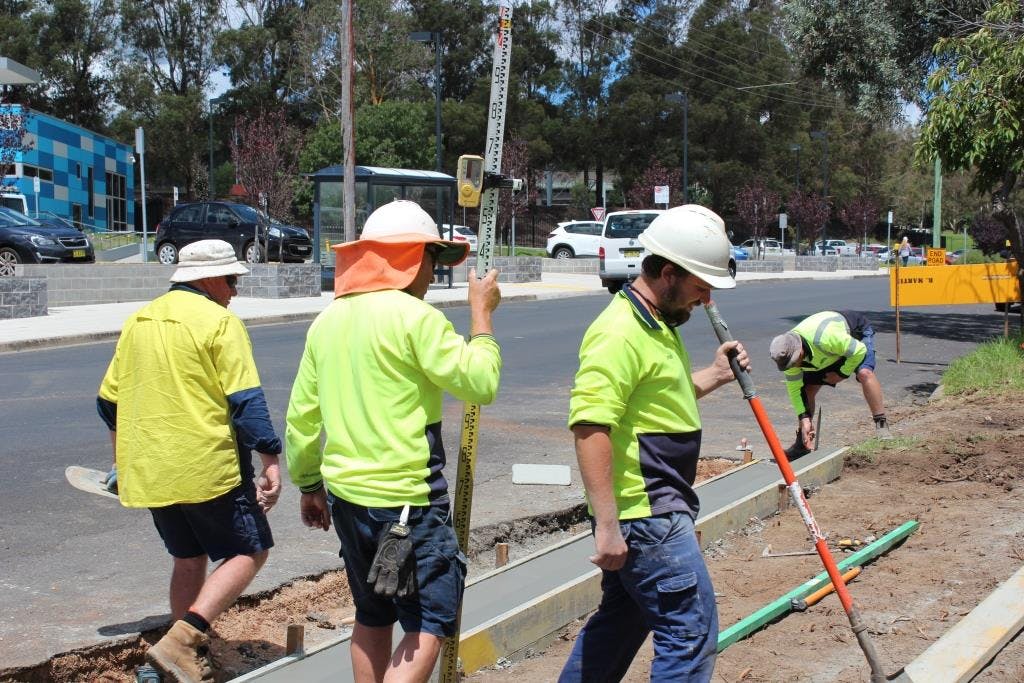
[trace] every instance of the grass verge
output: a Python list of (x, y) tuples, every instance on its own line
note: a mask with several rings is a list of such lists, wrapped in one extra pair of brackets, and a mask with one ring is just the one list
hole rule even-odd
[(850, 447), (846, 463), (856, 466), (875, 462), (879, 454), (890, 451), (901, 451), (915, 446), (920, 440), (916, 437), (907, 437), (902, 436), (887, 440), (881, 440), (873, 438)]
[(1024, 391), (1024, 351), (1021, 346), (1024, 339), (1020, 335), (1007, 339), (1000, 338), (981, 344), (971, 353), (953, 361), (943, 375), (943, 385), (947, 395), (962, 394), (977, 391)]

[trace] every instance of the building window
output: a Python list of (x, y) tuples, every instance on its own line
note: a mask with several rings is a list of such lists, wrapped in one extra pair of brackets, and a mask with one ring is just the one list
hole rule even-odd
[(82, 206), (76, 203), (72, 205), (72, 219), (78, 228), (82, 226)]
[(92, 166), (87, 167), (87, 214), (90, 219), (94, 218), (94, 171)]
[(118, 231), (126, 231), (127, 227), (126, 176), (107, 171), (106, 176), (106, 201), (108, 229)]
[(76, 163), (76, 178), (80, 180), (82, 176), (81, 171), (81, 165), (80, 163)]
[(22, 171), (23, 177), (30, 178), (38, 176), (42, 182), (53, 182), (53, 174), (52, 170), (38, 167), (28, 164), (22, 164)]

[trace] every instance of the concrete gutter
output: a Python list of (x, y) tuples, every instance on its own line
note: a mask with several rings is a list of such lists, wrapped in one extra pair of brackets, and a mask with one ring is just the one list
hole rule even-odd
[[(586, 532), (480, 577), (467, 584), (464, 600), (460, 657), (465, 673), (471, 673), (533, 645), (596, 608), (600, 598), (600, 572), (588, 560), (593, 544), (590, 532)], [(788, 496), (774, 460), (760, 460), (701, 483), (696, 487), (703, 507), (696, 523), (703, 547), (747, 524), (751, 517), (765, 518), (788, 507)], [(239, 681), (302, 681), (310, 683), (352, 681), (348, 636), (324, 644), (302, 655), (290, 656), (235, 679)], [(845, 447), (834, 452), (807, 455), (796, 475), (805, 488), (819, 487), (841, 476)]]

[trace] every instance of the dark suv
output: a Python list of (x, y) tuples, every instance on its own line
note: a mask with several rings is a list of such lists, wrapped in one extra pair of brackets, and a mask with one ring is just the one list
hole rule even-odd
[(94, 248), (88, 237), (77, 229), (65, 227), (51, 227), (45, 226), (18, 211), (0, 206), (0, 276), (12, 276), (15, 272), (15, 266), (20, 263), (91, 263), (95, 261)]
[(269, 233), (269, 260), (301, 263), (312, 256), (312, 244), (305, 230), (265, 217), (249, 205), (227, 202), (180, 203), (158, 224), (155, 240), (155, 252), (160, 264), (177, 263), (179, 250), (190, 243), (205, 239), (221, 239), (232, 245), (239, 259), (251, 263), (266, 262), (265, 241)]

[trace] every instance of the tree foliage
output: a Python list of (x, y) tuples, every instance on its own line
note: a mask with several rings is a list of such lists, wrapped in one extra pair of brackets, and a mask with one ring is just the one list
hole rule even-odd
[(669, 204), (674, 205), (680, 203), (681, 195), (678, 171), (667, 168), (654, 158), (633, 184), (627, 194), (627, 201), (630, 207), (639, 209), (656, 208), (654, 201), (655, 186), (669, 186), (670, 190)]
[(0, 188), (5, 189), (9, 187), (6, 175), (13, 170), (13, 164), (16, 158), (32, 148), (26, 138), (26, 106), (4, 105), (0, 102)]
[(997, 0), (970, 33), (941, 39), (935, 46), (935, 55), (940, 65), (929, 80), (928, 86), (933, 96), (929, 103), (917, 151), (919, 161), (926, 162), (938, 155), (948, 170), (969, 169), (974, 172), (973, 187), (980, 193), (991, 193), (992, 216), (1002, 224), (1019, 263), (1024, 263), (1024, 236), (1014, 190), (1024, 167), (1024, 51), (1024, 9), (1016, 0)]
[(830, 208), (828, 203), (821, 195), (815, 194), (793, 192), (786, 201), (787, 213), (798, 232), (808, 243), (814, 244), (820, 234), (825, 222), (830, 217)]
[(742, 223), (748, 228), (752, 237), (759, 239), (765, 236), (773, 218), (777, 216), (780, 203), (780, 194), (768, 189), (761, 180), (755, 180), (742, 187), (735, 197), (735, 207), (737, 215)]
[(245, 188), (252, 204), (261, 206), (265, 198), (266, 211), (274, 217), (290, 217), (292, 212), (292, 202), (295, 192), (299, 133), (293, 126), (289, 125), (283, 112), (279, 110), (271, 112), (262, 112), (253, 117), (241, 117), (236, 123), (238, 138), (231, 145), (232, 158), (239, 181)]
[(854, 235), (866, 239), (879, 221), (881, 208), (877, 199), (872, 195), (859, 195), (849, 200), (840, 211), (840, 218), (854, 231)]

